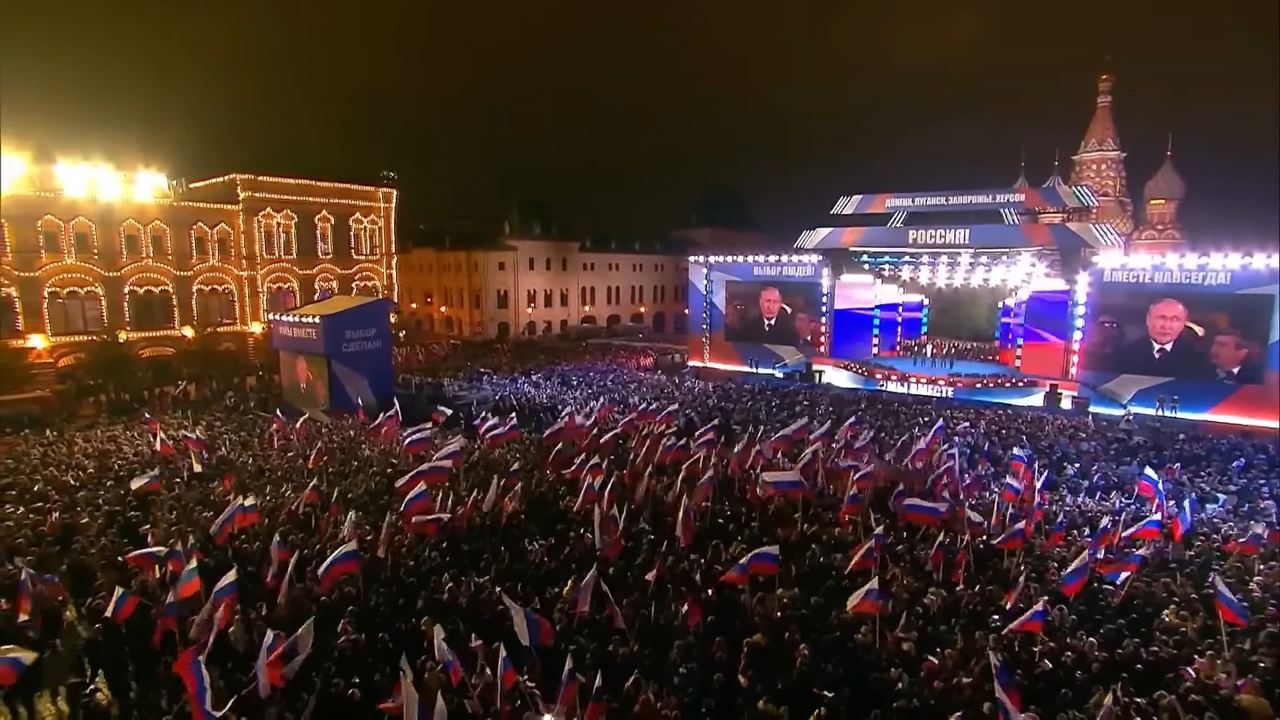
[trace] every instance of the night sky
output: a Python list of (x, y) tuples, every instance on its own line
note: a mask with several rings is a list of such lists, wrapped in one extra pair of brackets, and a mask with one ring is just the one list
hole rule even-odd
[(1011, 185), (1024, 147), (1031, 181), (1038, 185), (1048, 174), (1055, 148), (1074, 152), (1091, 116), (1099, 71), (1114, 71), (1117, 120), (1134, 195), (1161, 161), (1170, 132), (1176, 163), (1190, 190), (1183, 217), (1193, 240), (1204, 247), (1276, 242), (1280, 192), (1278, 3), (1238, 0), (1204, 3), (1023, 3), (693, 2), (641, 3), (642, 11), (623, 13), (611, 2), (291, 2), (141, 2), (128, 14), (113, 2), (8, 2), (0, 26), (0, 131), (7, 142), (69, 155), (97, 156), (126, 166), (139, 161), (190, 179), (228, 171), (254, 171), (356, 181), (374, 180), (381, 169), (399, 173), (407, 220), (432, 224), (464, 218), (496, 223), (516, 198), (545, 199), (572, 231), (653, 236), (685, 221), (702, 189), (723, 184), (741, 191), (760, 225), (790, 242), (794, 232), (819, 223), (837, 195), (856, 192), (972, 189)]

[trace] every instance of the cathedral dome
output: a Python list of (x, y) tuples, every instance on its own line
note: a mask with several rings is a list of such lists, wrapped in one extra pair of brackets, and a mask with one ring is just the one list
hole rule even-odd
[(1144, 197), (1145, 201), (1158, 200), (1166, 200), (1181, 201), (1185, 196), (1186, 189), (1184, 182), (1172, 164), (1171, 154), (1167, 154), (1166, 159), (1160, 168), (1144, 186)]

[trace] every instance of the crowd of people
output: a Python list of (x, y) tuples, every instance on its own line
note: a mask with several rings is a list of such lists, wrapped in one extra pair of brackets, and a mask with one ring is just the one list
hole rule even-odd
[(996, 343), (945, 339), (939, 338), (924, 338), (926, 339), (902, 340), (898, 346), (898, 355), (905, 357), (910, 357), (922, 367), (941, 368), (955, 368), (955, 360), (965, 360), (981, 362), (997, 362), (999, 358), (999, 349)]
[[(335, 718), (411, 717), (720, 718), (1270, 718), (1280, 656), (1280, 580), (1275, 531), (1280, 469), (1271, 439), (1149, 424), (1130, 432), (1085, 416), (852, 392), (774, 381), (706, 381), (689, 374), (648, 372), (643, 353), (594, 351), (586, 359), (566, 351), (525, 363), (508, 357), (486, 379), (494, 406), (439, 408), (427, 419), (385, 414), (320, 421), (275, 414), (271, 396), (218, 391), (155, 404), (150, 414), (9, 437), (0, 461), (0, 646), (0, 680), (9, 717), (138, 717)], [(435, 352), (410, 352), (417, 371)]]

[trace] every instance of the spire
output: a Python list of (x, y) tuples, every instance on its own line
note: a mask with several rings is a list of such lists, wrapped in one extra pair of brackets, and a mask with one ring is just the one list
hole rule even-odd
[(1172, 158), (1172, 135), (1170, 135), (1165, 161), (1159, 169), (1145, 185), (1143, 195), (1145, 201), (1149, 203), (1153, 200), (1176, 202), (1181, 200), (1185, 197), (1186, 189), (1185, 184), (1173, 165)]
[(1119, 152), (1121, 147), (1112, 112), (1112, 90), (1115, 78), (1109, 74), (1104, 74), (1099, 77), (1095, 112), (1078, 152), (1081, 154), (1097, 152)]
[(1060, 168), (1059, 149), (1055, 148), (1053, 170), (1050, 176), (1042, 187), (1061, 187), (1065, 185), (1060, 176)]
[(1025, 147), (1021, 149), (1020, 173), (1017, 179), (1013, 185), (1014, 188), (1024, 188), (1029, 187), (1029, 183), (1026, 177), (1025, 170)]

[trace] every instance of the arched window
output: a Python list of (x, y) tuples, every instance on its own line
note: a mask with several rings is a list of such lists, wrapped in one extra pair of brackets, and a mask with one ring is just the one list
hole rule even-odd
[(529, 257), (527, 260), (527, 266), (529, 271), (534, 271), (535, 267), (535, 261), (533, 257)]
[(265, 312), (284, 312), (293, 309), (298, 306), (299, 292), (297, 282), (291, 277), (282, 273), (278, 273), (268, 277), (263, 283), (264, 307)]
[(323, 210), (314, 220), (316, 229), (316, 246), (317, 256), (321, 258), (332, 258), (334, 249), (332, 231), (333, 217)]
[(532, 337), (536, 336), (537, 332), (537, 327), (535, 321), (529, 321), (525, 323), (524, 334), (527, 337)]
[(123, 222), (120, 229), (120, 254), (123, 261), (127, 263), (141, 259), (143, 255), (143, 244), (144, 230), (141, 224), (131, 218)]
[(238, 323), (238, 297), (234, 283), (231, 278), (221, 274), (207, 273), (199, 277), (193, 284), (193, 314), (196, 324), (202, 327), (212, 327), (226, 325), (234, 325)]
[(212, 261), (226, 263), (232, 261), (235, 257), (234, 234), (230, 227), (223, 222), (213, 229)]
[(596, 290), (595, 286), (590, 286), (588, 296), (590, 305), (596, 305)]
[(100, 284), (88, 277), (76, 274), (63, 274), (56, 277), (45, 289), (45, 331), (51, 335), (72, 335), (102, 332), (106, 326), (104, 291)]
[(357, 213), (351, 216), (349, 221), (352, 257), (365, 259), (376, 257), (374, 250), (375, 235), (380, 237), (380, 221), (372, 215), (367, 218)]
[(586, 286), (580, 286), (580, 304), (584, 306), (588, 305), (588, 294)]
[(552, 268), (552, 259), (548, 256), (545, 260), (545, 271), (551, 272)]
[(170, 228), (159, 219), (149, 223), (146, 229), (146, 242), (144, 246), (144, 256), (153, 259), (163, 259), (171, 257), (172, 250)]
[(365, 272), (357, 275), (352, 282), (352, 296), (382, 297), (382, 287), (380, 281), (371, 273)]
[(127, 280), (125, 285), (126, 313), (126, 327), (131, 330), (142, 331), (169, 329), (177, 328), (178, 318), (173, 283), (167, 279), (151, 273), (141, 273)]
[(16, 289), (0, 279), (0, 342), (22, 337), (23, 325), (20, 298)]
[(382, 221), (377, 217), (371, 215), (366, 222), (366, 244), (363, 257), (368, 258), (377, 258), (381, 256), (382, 252)]
[(280, 216), (269, 208), (258, 214), (255, 225), (258, 238), (258, 246), (261, 257), (268, 258), (280, 258), (280, 247), (278, 221)]
[(37, 222), (36, 231), (40, 246), (41, 260), (45, 261), (62, 258), (63, 254), (64, 236), (66, 231), (65, 224), (57, 218), (51, 215), (46, 215)]
[(97, 247), (96, 226), (84, 216), (78, 216), (67, 225), (66, 242), (64, 253), (65, 257), (83, 260), (97, 260)]
[(297, 216), (287, 209), (277, 217), (277, 234), (280, 257), (287, 258), (297, 258), (296, 224)]
[(207, 226), (202, 222), (197, 222), (191, 229), (191, 234), (190, 251), (193, 262), (207, 262), (212, 258), (211, 235)]
[(337, 294), (339, 286), (336, 278), (329, 274), (323, 273), (316, 276), (315, 283), (315, 300), (322, 300)]
[(561, 272), (568, 272), (568, 258), (562, 258), (561, 265)]

